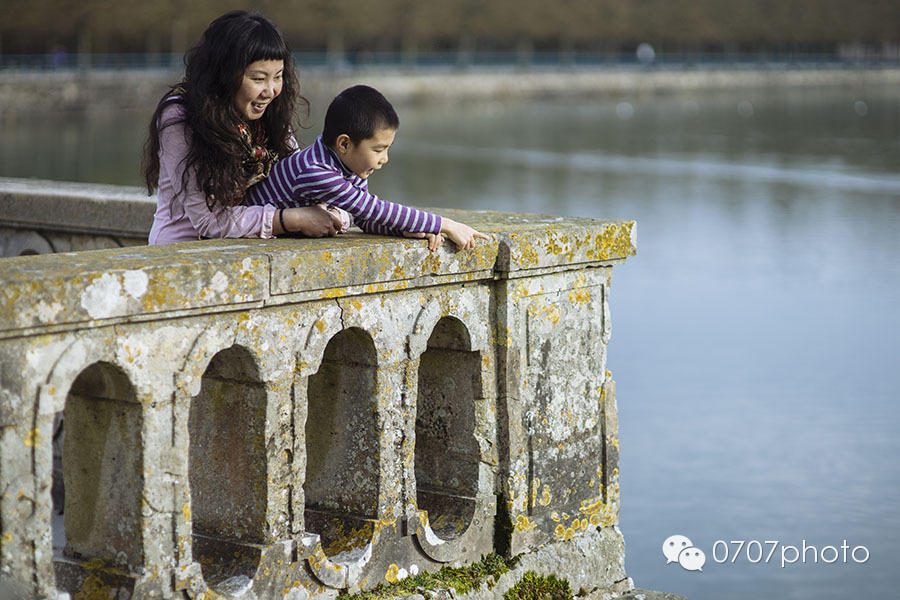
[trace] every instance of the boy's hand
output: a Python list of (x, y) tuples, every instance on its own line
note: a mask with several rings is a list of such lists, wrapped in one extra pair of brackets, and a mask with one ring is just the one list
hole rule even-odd
[(428, 247), (431, 252), (435, 251), (440, 247), (444, 240), (442, 233), (435, 234), (422, 232), (411, 233), (413, 232), (403, 232), (403, 236), (409, 238), (422, 239), (422, 238), (426, 239), (428, 243)]
[(481, 238), (487, 240), (491, 239), (488, 236), (467, 225), (457, 222), (443, 216), (442, 223), (441, 233), (445, 233), (450, 240), (454, 242), (459, 250), (465, 250), (474, 248), (476, 238)]
[(348, 231), (351, 224), (351, 219), (350, 214), (338, 207), (329, 206), (324, 203), (317, 205), (327, 211), (337, 218), (338, 225), (336, 233), (345, 233)]

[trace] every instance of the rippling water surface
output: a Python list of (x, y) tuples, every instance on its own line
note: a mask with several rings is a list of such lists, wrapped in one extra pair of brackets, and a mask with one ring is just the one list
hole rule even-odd
[[(692, 598), (803, 598), (894, 597), (900, 581), (897, 559), (900, 542), (900, 179), (900, 88), (873, 86), (862, 88), (784, 90), (764, 88), (666, 96), (638, 96), (592, 102), (493, 103), (401, 110), (402, 126), (388, 166), (371, 178), (370, 187), (384, 197), (420, 205), (535, 212), (638, 220), (638, 255), (616, 269), (611, 300), (613, 331), (608, 364), (618, 383), (621, 450), (622, 528), (627, 542), (627, 570), (640, 586), (684, 594)], [(0, 141), (0, 174), (139, 184), (136, 168), (146, 115), (83, 117), (48, 116), (27, 126), (7, 127)], [(864, 545), (870, 557), (866, 563), (811, 561), (781, 566), (781, 546), (840, 547), (845, 540), (849, 548)], [(663, 559), (661, 544), (671, 534), (684, 534), (708, 556), (702, 572), (689, 572)], [(718, 564), (731, 540), (759, 541), (764, 551), (758, 563), (756, 549)], [(767, 565), (765, 555), (779, 542)]]

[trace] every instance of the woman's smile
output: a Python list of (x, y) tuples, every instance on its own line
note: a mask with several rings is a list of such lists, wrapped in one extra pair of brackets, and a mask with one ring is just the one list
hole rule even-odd
[(283, 60), (259, 60), (248, 65), (242, 76), (241, 85), (235, 96), (235, 106), (243, 117), (248, 120), (255, 120), (261, 118), (267, 107), (282, 91)]

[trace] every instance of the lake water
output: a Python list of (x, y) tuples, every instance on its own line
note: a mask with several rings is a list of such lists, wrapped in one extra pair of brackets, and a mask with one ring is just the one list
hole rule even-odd
[[(627, 542), (626, 570), (639, 586), (704, 599), (895, 597), (900, 579), (900, 209), (900, 88), (872, 86), (854, 89), (753, 89), (581, 102), (490, 103), (401, 110), (402, 126), (388, 167), (371, 177), (371, 189), (387, 198), (422, 205), (632, 219), (638, 222), (638, 255), (615, 270), (611, 301), (613, 331), (608, 364), (618, 382), (621, 452), (622, 528)], [(139, 184), (136, 167), (147, 115), (48, 117), (30, 125), (5, 124), (0, 146), (0, 175)], [(687, 535), (708, 557), (701, 573), (664, 561), (661, 544), (672, 534)], [(807, 544), (806, 563), (780, 564), (783, 548)], [(735, 539), (747, 542), (734, 563)]]

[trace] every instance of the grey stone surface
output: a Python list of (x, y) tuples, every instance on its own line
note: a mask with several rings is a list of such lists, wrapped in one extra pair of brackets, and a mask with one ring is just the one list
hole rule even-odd
[(146, 238), (153, 220), (157, 200), (147, 195), (146, 190), (136, 187), (26, 179), (0, 178), (0, 204), (3, 208), (0, 219), (0, 226), (104, 235)]
[[(197, 598), (208, 592), (248, 600), (330, 598), (450, 565), (465, 565), (492, 551), (520, 556), (515, 570), (500, 580), (508, 589), (526, 570), (566, 577), (575, 590), (604, 590), (625, 579), (623, 539), (617, 528), (618, 476), (615, 386), (604, 364), (609, 336), (608, 298), (611, 268), (634, 253), (634, 223), (479, 212), (451, 214), (492, 234), (472, 252), (440, 251), (432, 255), (414, 241), (357, 235), (336, 240), (227, 240), (2, 259), (0, 265), (0, 503), (0, 573), (38, 598), (52, 598), (59, 592), (87, 598)], [(54, 519), (54, 491), (64, 496), (64, 517)], [(64, 436), (54, 445), (61, 414)]]

